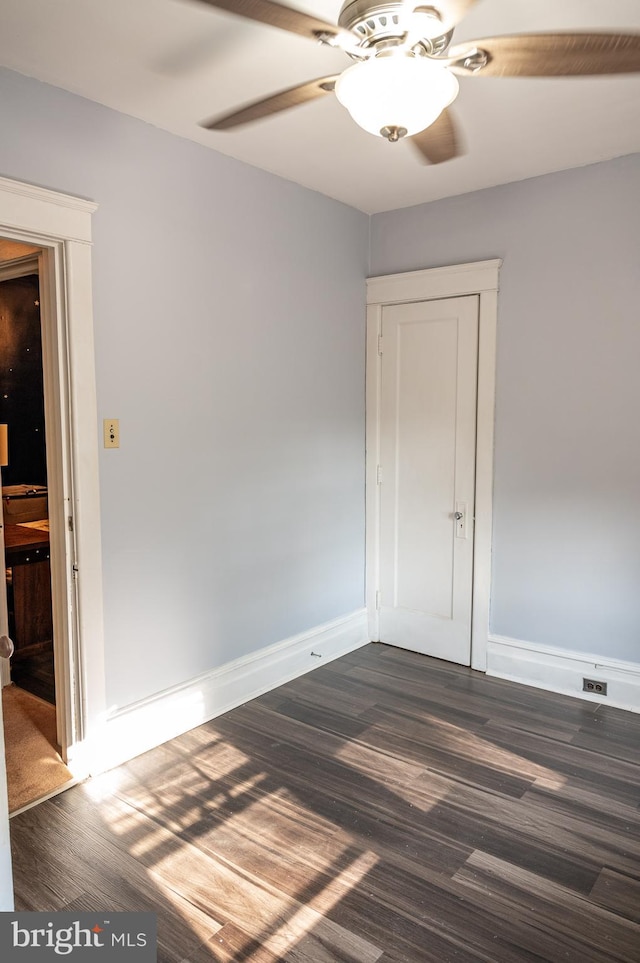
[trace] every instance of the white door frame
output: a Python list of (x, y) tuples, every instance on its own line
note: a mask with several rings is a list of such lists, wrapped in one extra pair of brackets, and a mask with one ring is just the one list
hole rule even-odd
[(91, 772), (92, 744), (99, 745), (106, 710), (104, 658), (102, 571), (98, 469), (98, 434), (91, 280), (91, 216), (98, 207), (94, 203), (0, 177), (0, 236), (42, 248), (39, 265), (47, 450), (54, 641), (55, 648), (58, 737), (68, 766), (76, 778)]
[(380, 501), (378, 473), (380, 442), (380, 392), (381, 362), (379, 347), (383, 307), (387, 305), (470, 295), (479, 295), (478, 386), (476, 454), (474, 561), (471, 640), (471, 667), (486, 672), (490, 606), (491, 576), (493, 466), (497, 311), (497, 299), (501, 258), (446, 267), (368, 278), (367, 283), (366, 463), (366, 601), (368, 617), (369, 639), (379, 641), (378, 597), (380, 552), (379, 535)]

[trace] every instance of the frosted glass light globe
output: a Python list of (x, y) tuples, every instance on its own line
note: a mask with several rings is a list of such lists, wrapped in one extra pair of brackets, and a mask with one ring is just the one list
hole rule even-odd
[(349, 112), (357, 124), (370, 133), (381, 136), (384, 128), (404, 130), (408, 136), (419, 132), (434, 122), (445, 107), (452, 103), (459, 91), (457, 77), (445, 67), (425, 57), (398, 53), (374, 58), (355, 64), (344, 71), (336, 82), (335, 93), (340, 102)]

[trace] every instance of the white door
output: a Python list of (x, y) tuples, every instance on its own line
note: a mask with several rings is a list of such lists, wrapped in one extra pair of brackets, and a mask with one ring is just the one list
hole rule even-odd
[[(2, 716), (2, 701), (0, 697), (0, 912), (12, 911), (14, 907), (11, 854), (10, 847), (7, 783), (5, 756), (4, 730)], [(2, 523), (2, 507), (0, 503), (0, 552), (2, 583), (0, 590), (0, 637), (8, 637), (8, 620), (6, 596), (6, 586), (4, 574), (4, 531)], [(1, 478), (0, 480), (0, 495), (1, 493)]]
[(381, 641), (457, 663), (470, 665), (473, 558), (479, 298), (470, 296), (385, 306), (382, 310), (380, 425), (380, 561), (379, 627)]

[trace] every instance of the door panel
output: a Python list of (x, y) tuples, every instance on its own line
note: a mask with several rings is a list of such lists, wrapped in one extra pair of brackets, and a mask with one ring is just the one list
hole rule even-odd
[(473, 568), (473, 506), (474, 502), (478, 319), (478, 297), (471, 296), (383, 307), (382, 318), (381, 401), (380, 636), (383, 641), (467, 665), (470, 661), (471, 603)]

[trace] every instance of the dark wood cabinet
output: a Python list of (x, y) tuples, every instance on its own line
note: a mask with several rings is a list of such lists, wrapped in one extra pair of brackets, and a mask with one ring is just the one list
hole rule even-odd
[[(9, 524), (4, 526), (5, 538), (5, 560), (9, 576), (8, 593), (10, 621), (10, 631), (16, 649), (12, 658), (12, 676), (16, 680), (25, 671), (30, 674), (34, 661), (39, 662), (42, 655), (53, 652), (53, 637), (49, 540), (49, 532), (23, 525)], [(32, 688), (23, 682), (23, 687)]]

